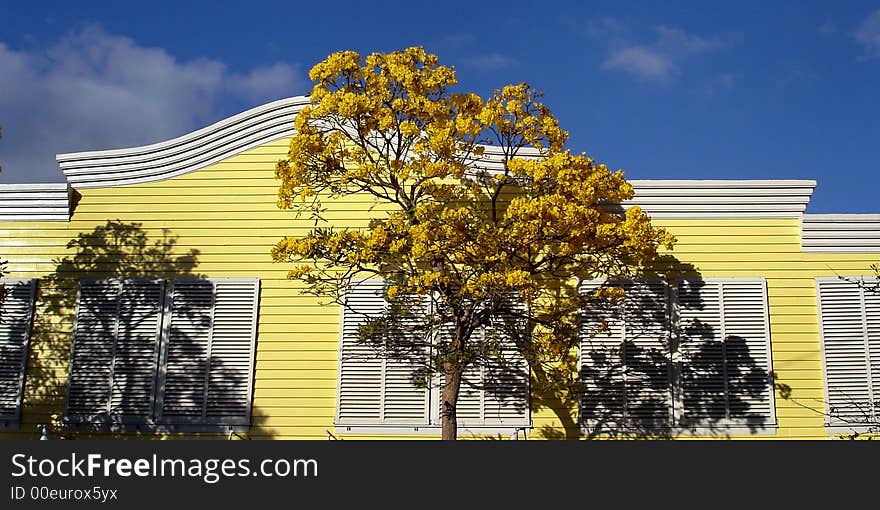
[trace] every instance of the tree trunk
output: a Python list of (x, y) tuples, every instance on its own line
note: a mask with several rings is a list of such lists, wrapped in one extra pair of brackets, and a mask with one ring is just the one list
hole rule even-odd
[(463, 369), (455, 364), (448, 364), (444, 372), (445, 378), (445, 382), (441, 394), (441, 399), (442, 405), (441, 410), (442, 440), (457, 440), (457, 413), (456, 409), (459, 392), (462, 379)]

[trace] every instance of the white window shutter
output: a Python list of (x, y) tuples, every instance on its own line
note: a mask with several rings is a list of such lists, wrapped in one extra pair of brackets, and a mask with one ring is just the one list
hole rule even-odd
[[(472, 364), (464, 370), (456, 404), (456, 418), (460, 426), (479, 426), (483, 425), (484, 409), (484, 367), (479, 364)], [(436, 417), (436, 424), (439, 425), (443, 410), (442, 391), (445, 384), (445, 377), (442, 371), (436, 375), (437, 387), (435, 406), (437, 410)], [(451, 339), (455, 331), (451, 324), (445, 323), (440, 332), (446, 338)], [(471, 336), (471, 342), (482, 342), (486, 330), (482, 328), (473, 332)]]
[[(336, 424), (340, 426), (352, 426), (423, 427), (438, 424), (440, 403), (432, 397), (440, 394), (413, 382), (413, 375), (420, 367), (418, 348), (405, 359), (381, 355), (371, 346), (358, 343), (358, 327), (372, 318), (381, 317), (388, 304), (385, 299), (385, 283), (377, 278), (352, 282), (345, 295), (342, 308), (339, 374), (339, 393)], [(507, 360), (506, 367), (492, 367), (472, 366), (466, 370), (459, 398), (457, 414), (462, 427), (488, 427), (527, 426), (529, 421), (528, 398), (528, 372), (525, 361), (511, 342), (503, 342), (502, 356)], [(428, 298), (419, 298), (420, 302), (411, 305), (416, 311), (412, 320), (419, 321), (417, 316), (429, 310)], [(503, 329), (499, 321), (497, 325), (474, 334), (478, 336), (499, 334)], [(431, 386), (436, 389), (444, 383), (440, 375)], [(403, 327), (404, 334), (413, 334), (419, 328)], [(429, 332), (425, 330), (426, 337), (412, 340), (430, 342)], [(506, 320), (499, 317), (495, 321)]]
[[(382, 419), (386, 424), (425, 425), (429, 420), (428, 394), (429, 390), (427, 385), (416, 383), (413, 378), (425, 364), (426, 350), (421, 346), (411, 344), (408, 342), (423, 343), (429, 342), (428, 332), (419, 327), (430, 307), (429, 300), (423, 296), (400, 297), (400, 304), (411, 311), (398, 319), (402, 325), (402, 330), (394, 334), (414, 336), (410, 338), (402, 338), (398, 345), (404, 346), (403, 357), (387, 357), (383, 360), (382, 393)], [(424, 337), (414, 335), (426, 335)]]
[(164, 334), (164, 350), (160, 381), (158, 412), (161, 423), (176, 425), (196, 424), (202, 425), (246, 426), (250, 423), (259, 291), (259, 280), (251, 278), (220, 278), (216, 279), (177, 279), (172, 282)]
[(624, 287), (627, 298), (624, 305), (624, 325), (625, 333), (623, 374), (625, 379), (627, 424), (639, 431), (668, 428), (672, 417), (672, 397), (670, 381), (669, 350), (668, 286), (661, 280), (650, 279), (636, 282), (628, 282)]
[(742, 426), (761, 428), (776, 423), (771, 379), (770, 343), (765, 280), (758, 278), (731, 278), (727, 279), (692, 279), (680, 280), (677, 285), (678, 345), (681, 356), (681, 424), (687, 428)]
[[(337, 417), (337, 425), (344, 426), (357, 425), (424, 426), (428, 424), (428, 388), (416, 384), (413, 377), (418, 368), (418, 349), (401, 358), (380, 355), (375, 348), (358, 342), (358, 328), (372, 319), (382, 317), (388, 306), (385, 297), (385, 283), (382, 279), (353, 280), (345, 293), (341, 314), (340, 351)], [(422, 312), (427, 311), (427, 302), (409, 304), (415, 309), (412, 321), (418, 321)], [(413, 329), (407, 318), (402, 317), (403, 334), (411, 334)]]
[(721, 287), (719, 282), (699, 280), (681, 280), (677, 284), (678, 346), (682, 356), (681, 381), (681, 405), (683, 409), (681, 419), (683, 425), (693, 427), (723, 422), (727, 416), (723, 336), (721, 310)]
[(164, 280), (135, 279), (129, 280), (80, 280), (73, 339), (65, 417), (71, 423), (113, 424), (146, 423), (151, 420), (164, 288)]
[[(456, 419), (461, 426), (479, 426), (483, 424), (485, 391), (483, 386), (484, 382), (483, 365), (470, 365), (463, 373), (456, 406)], [(440, 373), (439, 380), (441, 395), (445, 383), (445, 377)], [(438, 399), (439, 412), (438, 416), (442, 415), (443, 404), (442, 399)], [(480, 334), (476, 331), (474, 335)]]
[(214, 301), (214, 286), (212, 282), (204, 279), (180, 279), (172, 281), (166, 306), (166, 316), (163, 337), (163, 360), (160, 371), (160, 388), (158, 404), (158, 418), (164, 422), (198, 422), (202, 421), (206, 391), (206, 377)]
[(819, 278), (817, 282), (817, 289), (825, 373), (826, 395), (826, 411), (829, 415), (828, 424), (832, 426), (846, 426), (876, 423), (878, 417), (876, 409), (878, 370), (880, 359), (878, 336), (880, 300), (871, 290), (867, 291), (857, 283), (835, 278)]
[(164, 280), (126, 280), (121, 282), (117, 332), (117, 339), (112, 367), (110, 415), (122, 417), (122, 421), (138, 421), (145, 422), (151, 420), (155, 394), (155, 388), (164, 293)]
[(0, 285), (3, 289), (3, 295), (0, 299), (0, 427), (16, 425), (20, 421), (29, 340), (33, 318), (35, 287), (35, 279), (0, 279)]
[[(669, 351), (668, 287), (662, 280), (644, 280), (642, 281), (608, 282), (607, 286), (623, 288), (626, 298), (622, 306), (615, 309), (589, 307), (582, 312), (580, 352), (580, 367), (583, 390), (581, 405), (581, 418), (585, 426), (595, 432), (616, 432), (639, 433), (659, 432), (670, 427), (672, 420), (672, 401)], [(592, 293), (603, 281), (591, 281), (583, 284), (581, 293)], [(589, 337), (603, 320), (607, 321), (608, 331)]]
[(868, 356), (869, 376), (871, 392), (871, 413), (869, 417), (872, 424), (880, 424), (880, 291), (877, 286), (877, 282), (875, 278), (870, 288), (864, 290), (868, 347)]
[(770, 357), (769, 315), (765, 281), (761, 279), (742, 279), (722, 281), (722, 289), (725, 355), (727, 387), (728, 418), (745, 425), (761, 427), (775, 423), (775, 407), (772, 383), (772, 365)]
[(383, 360), (384, 368), (382, 402), (383, 422), (389, 424), (407, 424), (421, 425), (427, 423), (427, 406), (426, 397), (427, 387), (420, 388), (413, 382), (414, 365), (406, 360), (390, 359)]
[[(593, 430), (617, 430), (625, 425), (625, 387), (623, 375), (624, 314), (621, 308), (605, 309), (598, 306), (589, 306), (582, 309), (580, 318), (579, 367), (582, 390), (580, 409), (580, 420)], [(591, 294), (605, 282), (593, 280), (584, 283), (580, 290), (581, 294)], [(606, 331), (590, 336), (599, 328), (604, 320), (607, 327)]]
[(226, 425), (249, 425), (251, 412), (260, 285), (259, 279), (228, 278), (215, 280), (215, 293), (211, 347), (207, 382), (206, 417), (208, 422), (216, 422)]
[[(503, 314), (491, 318), (489, 327), (484, 328), (484, 339), (498, 341), (501, 347), (499, 363), (486, 363), (482, 368), (483, 399), (482, 422), (484, 426), (502, 427), (507, 426), (528, 426), (530, 421), (529, 398), (529, 368), (527, 362), (507, 332), (511, 327), (521, 331), (524, 326), (524, 319), (514, 314)], [(517, 312), (525, 312), (523, 303), (515, 303), (514, 307)], [(463, 423), (467, 426), (467, 420)]]
[[(500, 347), (497, 360), (488, 360), (468, 366), (463, 374), (456, 409), (456, 418), (461, 429), (486, 427), (491, 428), (524, 427), (530, 426), (529, 391), (529, 366), (508, 333), (511, 328), (520, 329), (524, 320), (519, 313), (524, 311), (524, 305), (519, 302), (508, 303), (514, 313), (502, 313), (490, 318), (490, 324), (473, 331), (470, 342), (496, 342)], [(437, 378), (440, 393), (446, 380), (442, 373)], [(436, 405), (438, 418), (442, 412), (442, 401), (438, 397)], [(443, 332), (451, 336), (451, 326), (447, 325)]]
[(79, 286), (67, 391), (65, 418), (73, 422), (88, 422), (109, 414), (109, 404), (111, 377), (111, 370), (118, 320), (120, 280), (81, 280)]
[(358, 327), (372, 318), (380, 317), (384, 309), (384, 282), (375, 279), (352, 282), (345, 294), (341, 312), (341, 338), (339, 372), (339, 402), (337, 408), (337, 423), (342, 424), (380, 424), (382, 415), (382, 385), (383, 361), (370, 346), (358, 343)]

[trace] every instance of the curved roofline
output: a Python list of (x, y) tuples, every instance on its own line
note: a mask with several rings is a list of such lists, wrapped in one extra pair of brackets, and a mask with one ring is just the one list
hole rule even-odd
[[(100, 188), (161, 181), (194, 171), (264, 143), (294, 135), (294, 116), (311, 101), (308, 96), (298, 96), (271, 102), (243, 112), (193, 132), (164, 142), (132, 148), (59, 154), (56, 159), (72, 188)], [(729, 218), (734, 217), (783, 217), (796, 218), (803, 214), (816, 185), (814, 180), (631, 180), (637, 194), (634, 200), (623, 203), (624, 207), (638, 205), (651, 215), (657, 217)], [(474, 162), (476, 167), (493, 172), (503, 169), (503, 152), (497, 147), (487, 146), (483, 155)], [(533, 149), (523, 151), (523, 157), (537, 157), (541, 152)]]
[[(240, 113), (198, 130), (173, 139), (149, 145), (126, 148), (58, 154), (56, 159), (64, 175), (72, 188), (103, 188), (145, 183), (165, 180), (194, 171), (264, 143), (294, 135), (294, 116), (311, 101), (308, 96), (297, 96), (271, 102)], [(477, 165), (491, 171), (500, 169), (503, 153), (499, 147), (486, 146), (484, 156), (478, 159)], [(533, 157), (539, 154), (538, 150), (522, 149), (524, 157)]]
[(198, 130), (173, 139), (149, 145), (128, 148), (59, 154), (55, 157), (72, 188), (90, 188), (119, 186), (164, 180), (194, 171), (258, 145), (292, 135), (294, 116), (311, 100), (306, 96), (298, 96), (271, 102), (232, 116)]

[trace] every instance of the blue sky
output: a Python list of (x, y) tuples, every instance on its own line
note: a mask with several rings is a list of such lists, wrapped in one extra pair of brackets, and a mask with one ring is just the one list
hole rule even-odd
[(569, 147), (625, 171), (631, 179), (816, 179), (819, 184), (808, 212), (880, 212), (880, 64), (880, 2), (553, 2), (535, 2), (256, 2), (216, 4), (212, 2), (15, 2), (5, 6), (0, 21), (0, 146), (1, 182), (42, 182), (63, 180), (54, 160), (55, 153), (140, 145), (175, 137), (269, 100), (302, 94), (310, 88), (307, 70), (331, 52), (345, 48), (365, 53), (423, 45), (457, 70), (461, 90), (485, 94), (505, 84), (525, 81), (546, 92), (545, 101), (571, 134)]

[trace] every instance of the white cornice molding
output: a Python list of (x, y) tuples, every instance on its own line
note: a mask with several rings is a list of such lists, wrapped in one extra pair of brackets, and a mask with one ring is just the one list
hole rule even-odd
[(300, 96), (272, 102), (235, 115), (204, 128), (171, 140), (145, 146), (123, 149), (60, 154), (55, 157), (72, 188), (89, 188), (110, 187), (160, 181), (191, 172), (267, 142), (290, 136), (294, 133), (293, 124), (296, 113), (310, 102), (308, 97)]
[[(61, 154), (56, 157), (72, 188), (100, 188), (161, 181), (194, 171), (264, 143), (294, 135), (293, 124), (296, 113), (311, 101), (305, 95), (276, 101), (241, 113), (194, 132), (165, 142), (135, 148)], [(625, 208), (637, 204), (654, 218), (801, 218), (817, 183), (811, 180), (632, 180), (636, 198), (621, 205)], [(501, 170), (503, 155), (497, 147), (488, 147), (475, 166), (491, 172)], [(522, 150), (520, 156), (535, 157), (539, 155), (536, 150)]]
[(0, 184), (0, 221), (70, 221), (70, 187), (65, 183), (47, 183), (45, 184)]
[(635, 193), (634, 199), (623, 203), (624, 207), (637, 205), (654, 218), (801, 218), (816, 186), (816, 181), (812, 180), (631, 180)]
[(802, 221), (802, 244), (804, 252), (837, 252), (876, 253), (880, 252), (880, 214), (804, 214)]
[[(189, 134), (164, 142), (136, 148), (62, 154), (56, 157), (72, 188), (92, 188), (120, 186), (165, 180), (194, 171), (269, 141), (294, 135), (293, 122), (297, 112), (311, 100), (307, 97), (301, 96), (276, 101), (244, 112)], [(636, 189), (635, 199), (622, 205), (626, 207), (637, 204), (654, 217), (728, 218), (741, 217), (798, 217), (803, 213), (815, 186), (815, 181), (797, 180), (646, 180), (632, 182)], [(485, 152), (475, 163), (476, 167), (493, 172), (503, 169), (503, 154), (498, 147), (486, 147)], [(521, 149), (520, 157), (538, 157), (538, 150)]]

